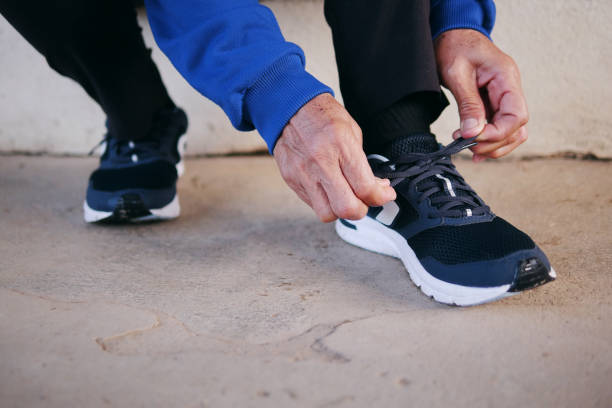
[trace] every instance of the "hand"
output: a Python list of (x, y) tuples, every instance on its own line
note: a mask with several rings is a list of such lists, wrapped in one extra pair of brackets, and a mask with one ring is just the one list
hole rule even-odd
[(357, 220), (362, 218), (367, 214), (368, 206), (380, 206), (396, 198), (394, 189), (390, 185), (389, 180), (376, 178), (372, 172), (362, 148), (362, 137), (360, 128), (341, 105), (329, 94), (321, 94), (307, 103), (296, 113), (285, 127), (273, 151), (274, 156), (283, 178), (299, 197), (313, 209), (321, 221), (330, 222), (338, 218)]
[(528, 120), (528, 111), (521, 84), (518, 68), (514, 61), (482, 34), (474, 30), (466, 29), (458, 29), (445, 32), (436, 39), (435, 48), (437, 62), (443, 85), (451, 91), (458, 103), (461, 125), (453, 134), (453, 138), (463, 137), (468, 138), (478, 135), (478, 144), (471, 148), (474, 153), (473, 160), (477, 162), (488, 158), (498, 158), (508, 154), (527, 139), (527, 131), (525, 126)]

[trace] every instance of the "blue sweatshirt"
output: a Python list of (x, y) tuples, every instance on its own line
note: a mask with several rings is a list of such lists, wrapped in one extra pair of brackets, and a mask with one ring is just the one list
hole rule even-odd
[[(151, 27), (157, 43), (183, 77), (198, 91), (221, 107), (237, 130), (258, 130), (271, 152), (284, 127), (293, 115), (306, 103), (321, 93), (333, 93), (330, 88), (316, 79), (305, 70), (305, 57), (303, 51), (295, 44), (285, 41), (273, 13), (256, 0), (145, 0), (146, 6)], [(492, 0), (431, 0), (430, 22), (434, 38), (445, 31), (458, 28), (471, 28), (489, 36), (495, 20), (495, 7)]]

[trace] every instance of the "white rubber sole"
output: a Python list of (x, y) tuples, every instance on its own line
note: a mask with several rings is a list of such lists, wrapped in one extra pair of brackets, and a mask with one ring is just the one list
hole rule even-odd
[(403, 263), (415, 285), (420, 288), (422, 292), (441, 303), (460, 306), (471, 306), (498, 300), (517, 293), (509, 292), (510, 285), (486, 288), (476, 288), (453, 284), (437, 279), (426, 271), (405, 239), (397, 232), (368, 217), (359, 220), (349, 222), (356, 226), (357, 230), (347, 227), (338, 220), (335, 225), (336, 231), (341, 238), (349, 243), (368, 250), (382, 254), (399, 258)]
[[(179, 205), (178, 194), (170, 203), (163, 207), (158, 209), (149, 209), (150, 214), (142, 217), (132, 218), (127, 221), (135, 223), (159, 220), (168, 220), (176, 218), (180, 215), (180, 203)], [(84, 201), (83, 206), (84, 214), (84, 218), (87, 223), (93, 223), (102, 221), (112, 217), (114, 212), (108, 212), (95, 210), (89, 207), (86, 201)]]

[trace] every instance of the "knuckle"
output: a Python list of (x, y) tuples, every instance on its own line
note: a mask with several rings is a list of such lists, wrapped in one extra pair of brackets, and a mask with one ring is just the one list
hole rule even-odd
[(372, 195), (374, 186), (373, 183), (366, 182), (362, 181), (356, 181), (354, 186), (352, 186), (356, 195), (360, 198), (368, 198)]
[(325, 211), (327, 212), (318, 213), (319, 220), (324, 223), (328, 223), (333, 221), (338, 218), (336, 217), (335, 217), (333, 213), (329, 212)]
[(363, 138), (363, 134), (361, 129), (357, 123), (353, 120), (351, 124), (352, 129), (356, 139), (361, 145)]
[(508, 68), (512, 75), (513, 75), (517, 78), (521, 77), (520, 76), (520, 72), (518, 66), (513, 58), (509, 56), (507, 56), (507, 64)]
[(323, 125), (323, 132), (329, 135), (336, 136), (345, 133), (347, 128), (349, 124), (345, 120), (337, 118), (333, 118)]
[(476, 113), (480, 111), (481, 105), (479, 101), (476, 98), (470, 97), (466, 98), (464, 98), (460, 101), (458, 105), (459, 107), (459, 111), (465, 114), (466, 113), (471, 113), (475, 112)]
[(501, 157), (502, 155), (503, 157), (503, 152), (499, 150), (495, 150), (489, 154), (489, 157), (496, 159)]
[(360, 206), (357, 210), (355, 214), (355, 219), (360, 219), (364, 218), (367, 214), (368, 208), (365, 206)]
[(445, 71), (445, 75), (448, 80), (453, 81), (457, 81), (461, 79), (464, 75), (465, 68), (463, 63), (459, 63), (456, 59), (453, 63), (449, 64)]
[(527, 110), (525, 109), (524, 109), (519, 113), (518, 117), (520, 125), (522, 126), (526, 125), (529, 120), (529, 114)]
[(476, 145), (472, 147), (470, 147), (470, 150), (474, 153), (479, 154), (483, 153), (486, 148), (484, 145), (479, 143), (479, 144)]
[(345, 202), (347, 201), (338, 203), (336, 215), (337, 215), (341, 218), (351, 218), (354, 214), (355, 209), (353, 204), (350, 202)]
[(341, 218), (350, 219), (352, 216), (352, 212), (348, 207), (344, 207), (340, 206), (337, 211), (336, 215)]
[(500, 64), (500, 66), (504, 67), (504, 71), (511, 73), (518, 73), (518, 67), (515, 61), (510, 55), (503, 53), (502, 53), (499, 60)]
[(363, 206), (359, 206), (356, 202), (349, 202), (340, 207), (337, 214), (340, 218), (353, 219), (358, 219), (363, 218), (366, 214), (367, 209)]
[(516, 64), (513, 58), (509, 55), (504, 53), (503, 56), (503, 64), (509, 68), (507, 69), (515, 69), (516, 65)]

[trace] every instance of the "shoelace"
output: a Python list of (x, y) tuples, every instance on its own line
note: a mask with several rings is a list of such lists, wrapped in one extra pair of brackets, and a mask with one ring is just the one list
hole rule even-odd
[(160, 143), (158, 139), (151, 139), (136, 141), (128, 141), (118, 140), (112, 137), (107, 134), (89, 153), (91, 156), (101, 145), (106, 144), (106, 150), (113, 153), (113, 156), (118, 157), (130, 157), (131, 162), (138, 162), (141, 158), (148, 157), (159, 154), (159, 145)]
[(142, 157), (148, 157), (159, 153), (160, 141), (164, 134), (174, 130), (177, 125), (167, 120), (167, 115), (159, 115), (155, 118), (155, 122), (149, 135), (145, 140), (132, 141), (128, 140), (118, 140), (113, 138), (107, 133), (101, 141), (92, 148), (88, 154), (91, 156), (101, 145), (106, 144), (106, 148), (113, 152), (116, 156), (123, 157), (129, 156), (133, 162), (137, 162)]
[(440, 150), (430, 153), (410, 153), (404, 154), (392, 161), (382, 162), (374, 162), (373, 171), (377, 177), (390, 179), (393, 187), (407, 179), (411, 181), (409, 187), (411, 191), (416, 190), (419, 194), (419, 202), (429, 199), (432, 206), (437, 209), (437, 214), (429, 214), (429, 217), (458, 217), (482, 215), (489, 213), (489, 208), (483, 201), (464, 180), (452, 163), (451, 156), (476, 144), (475, 137), (468, 139), (459, 138)]

